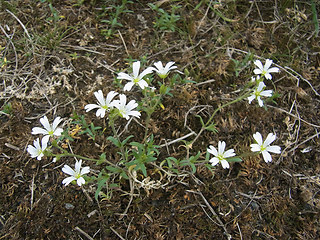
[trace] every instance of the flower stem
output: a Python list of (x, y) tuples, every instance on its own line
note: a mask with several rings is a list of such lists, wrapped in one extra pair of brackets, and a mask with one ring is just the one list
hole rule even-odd
[(125, 153), (124, 148), (121, 143), (119, 136), (117, 133), (116, 128), (115, 130), (114, 119), (112, 118), (109, 119), (109, 124), (111, 127), (114, 135), (117, 139), (120, 144), (120, 148), (122, 156), (123, 156), (124, 160), (127, 160), (126, 157)]
[(159, 104), (161, 99), (161, 97), (160, 95), (156, 102), (153, 106), (149, 106), (149, 107), (146, 112), (147, 114), (147, 116), (145, 122), (145, 130), (143, 142), (145, 142), (148, 135), (148, 131), (150, 123), (151, 117), (151, 116), (154, 112)]
[[(100, 160), (98, 159), (90, 158), (75, 154), (66, 152), (65, 153), (59, 154), (56, 155), (60, 158), (63, 157), (74, 157), (85, 160), (91, 161), (95, 161), (96, 162)], [(121, 168), (119, 167), (113, 163), (107, 160), (105, 160), (105, 162), (117, 168)]]
[(238, 102), (246, 98), (251, 94), (247, 92), (241, 96), (227, 103), (222, 105), (215, 110), (209, 119), (205, 124), (200, 130), (198, 134), (196, 136), (192, 141), (190, 144), (191, 147), (198, 138), (199, 138), (203, 131), (207, 130), (206, 129), (211, 123), (216, 114), (224, 108), (230, 105)]

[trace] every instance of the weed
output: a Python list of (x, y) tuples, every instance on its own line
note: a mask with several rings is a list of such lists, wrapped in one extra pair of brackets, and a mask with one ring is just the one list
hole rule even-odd
[(4, 114), (4, 115), (8, 116), (12, 114), (12, 109), (13, 111), (11, 103), (7, 103), (3, 105), (0, 111), (0, 114)]
[(103, 13), (100, 15), (105, 16), (103, 15), (110, 16), (108, 17), (110, 18), (101, 20), (102, 23), (107, 23), (109, 28), (101, 30), (101, 34), (107, 38), (109, 38), (113, 35), (115, 30), (117, 27), (121, 27), (123, 26), (119, 21), (120, 16), (124, 14), (125, 13), (131, 13), (132, 11), (127, 9), (127, 4), (129, 4), (133, 3), (132, 1), (128, 0), (122, 0), (121, 4), (120, 5), (116, 5), (116, 2), (118, 1), (114, 1), (115, 3), (109, 7), (104, 9)]
[(180, 19), (181, 18), (180, 15), (176, 14), (175, 14), (178, 9), (182, 7), (178, 5), (172, 5), (171, 8), (171, 12), (169, 13), (164, 10), (165, 9), (160, 8), (156, 5), (151, 3), (148, 3), (149, 7), (153, 10), (156, 11), (159, 16), (160, 17), (157, 17), (155, 22), (154, 23), (155, 28), (159, 29), (161, 31), (169, 31), (174, 32), (178, 29), (177, 27), (177, 23)]

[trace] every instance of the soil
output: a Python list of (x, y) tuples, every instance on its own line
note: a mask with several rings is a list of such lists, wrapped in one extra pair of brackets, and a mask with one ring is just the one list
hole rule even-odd
[[(320, 72), (319, 4), (315, 1), (208, 1), (200, 0), (160, 1), (152, 2), (169, 13), (173, 6), (181, 6), (174, 11), (180, 18), (174, 25), (174, 30), (157, 28), (155, 24), (160, 15), (143, 0), (125, 4), (127, 9), (116, 18), (120, 25), (113, 27), (111, 36), (105, 35), (111, 24), (106, 21), (115, 14), (115, 7), (127, 1), (77, 0), (62, 1), (0, 0), (0, 48), (1, 52), (0, 87), (0, 186), (0, 239), (254, 239), (320, 239), (320, 224), (319, 220), (320, 200), (319, 110)], [(63, 158), (54, 163), (50, 156), (37, 161), (26, 150), (36, 137), (30, 134), (32, 128), (39, 125), (39, 119), (46, 114), (50, 120), (59, 115), (65, 120), (63, 127), (72, 131), (77, 126), (70, 120), (76, 114), (85, 116), (86, 122), (105, 127), (94, 140), (89, 135), (74, 132), (73, 139), (63, 142), (64, 147), (82, 156), (97, 158), (104, 152), (109, 161), (116, 163), (120, 159), (118, 151), (106, 137), (113, 134), (105, 119), (97, 119), (94, 112), (85, 113), (84, 106), (95, 101), (93, 93), (100, 89), (105, 93), (113, 90), (121, 92), (121, 83), (115, 79), (119, 71), (128, 71), (130, 62), (139, 60), (147, 67), (158, 61), (166, 62), (174, 61), (181, 77), (193, 83), (176, 84), (172, 90), (173, 97), (167, 96), (163, 99), (163, 108), (158, 108), (152, 117), (150, 127), (157, 145), (164, 144), (154, 165), (148, 164), (148, 177), (161, 183), (159, 188), (147, 189), (132, 186), (132, 182), (119, 177), (111, 180), (118, 184), (101, 190), (107, 195), (95, 199), (96, 183), (89, 182), (81, 187), (71, 184), (65, 187), (61, 181), (67, 176), (61, 170), (64, 164), (74, 166), (74, 158)], [(218, 141), (224, 141), (238, 153), (251, 151), (252, 134), (258, 131), (264, 136), (271, 132), (277, 135), (276, 144), (282, 147), (282, 154), (272, 154), (273, 162), (267, 163), (259, 156), (243, 157), (243, 162), (230, 163), (230, 169), (223, 169), (220, 164), (210, 170), (202, 163), (197, 164), (195, 174), (189, 166), (180, 169), (180, 174), (166, 175), (156, 167), (169, 156), (181, 159), (186, 156), (185, 144), (180, 141), (167, 146), (165, 144), (193, 132), (200, 132), (201, 126), (198, 115), (207, 121), (216, 108), (238, 96), (238, 90), (251, 78), (254, 67), (253, 61), (259, 59), (264, 63), (269, 57), (281, 71), (265, 84), (276, 93), (277, 97), (266, 103), (266, 108), (261, 108), (255, 103), (250, 104), (245, 100), (226, 107), (216, 115), (215, 122), (218, 133), (205, 131), (190, 148), (190, 156), (201, 152), (200, 159), (204, 160), (209, 145), (217, 146)], [(143, 141), (145, 116), (142, 112), (141, 118), (128, 124), (125, 120), (117, 122), (117, 129), (124, 130), (122, 138), (133, 134), (136, 142)], [(94, 176), (105, 166), (85, 161)], [(128, 93), (128, 98), (139, 100), (141, 93), (137, 90)], [(139, 180), (145, 179), (139, 172)]]

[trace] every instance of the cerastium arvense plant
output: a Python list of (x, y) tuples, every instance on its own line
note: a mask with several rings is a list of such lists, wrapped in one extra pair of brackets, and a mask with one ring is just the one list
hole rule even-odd
[[(272, 60), (267, 59), (264, 66), (258, 59), (254, 62), (256, 68), (251, 79), (240, 92), (237, 98), (218, 107), (206, 121), (199, 117), (202, 126), (198, 133), (189, 134), (187, 138), (194, 137), (187, 142), (186, 137), (178, 140), (185, 144), (186, 157), (178, 159), (172, 156), (164, 157), (160, 155), (160, 146), (156, 144), (154, 135), (150, 131), (150, 123), (154, 112), (158, 109), (164, 108), (162, 101), (165, 96), (172, 97), (171, 91), (174, 86), (185, 83), (174, 62), (169, 62), (164, 66), (160, 60), (152, 66), (142, 70), (140, 61), (133, 62), (132, 69), (129, 73), (121, 72), (116, 77), (124, 83), (123, 93), (112, 91), (105, 93), (101, 90), (94, 92), (96, 103), (87, 104), (84, 108), (86, 112), (95, 111), (96, 117), (108, 121), (106, 126), (96, 126), (91, 123), (87, 123), (84, 116), (74, 115), (72, 122), (75, 127), (72, 131), (63, 129), (59, 126), (63, 120), (57, 116), (51, 124), (46, 115), (39, 120), (43, 127), (36, 127), (32, 128), (32, 134), (44, 136), (34, 140), (34, 144), (26, 147), (31, 156), (40, 160), (44, 157), (51, 157), (55, 163), (67, 157), (72, 157), (76, 159), (74, 169), (67, 165), (63, 166), (62, 171), (69, 176), (61, 182), (65, 185), (72, 183), (81, 186), (88, 182), (97, 183), (95, 198), (101, 196), (108, 199), (111, 195), (110, 190), (115, 187), (120, 188), (121, 178), (130, 181), (131, 191), (135, 188), (143, 188), (148, 194), (151, 189), (156, 189), (165, 185), (164, 177), (178, 176), (196, 173), (198, 164), (205, 164), (210, 170), (219, 163), (225, 168), (229, 168), (231, 162), (242, 161), (242, 157), (250, 153), (236, 154), (234, 149), (227, 149), (225, 141), (219, 141), (217, 147), (209, 145), (205, 152), (206, 157), (201, 157), (201, 152), (191, 155), (190, 150), (197, 139), (206, 131), (217, 132), (214, 121), (216, 114), (222, 109), (237, 102), (247, 99), (249, 103), (256, 101), (260, 107), (265, 107), (264, 99), (272, 96), (272, 90), (265, 90), (266, 86), (263, 80), (272, 81), (272, 74), (280, 70), (272, 66)], [(79, 155), (68, 149), (68, 146), (63, 146), (64, 142), (72, 141), (76, 134), (87, 134), (89, 140), (95, 140), (96, 135), (105, 136), (106, 132), (113, 133), (105, 138), (117, 149), (118, 155), (114, 160), (108, 159), (105, 151), (97, 159)], [(269, 133), (264, 141), (261, 133), (257, 132), (252, 135), (255, 142), (251, 144), (251, 154), (261, 154), (266, 163), (272, 161), (271, 153), (279, 154), (281, 150), (279, 146), (271, 145), (276, 138), (275, 134)], [(121, 123), (120, 119), (124, 119), (129, 124), (135, 124), (133, 118), (139, 119), (142, 115), (145, 118), (143, 122), (145, 130), (141, 141), (135, 141), (135, 132), (124, 138), (118, 130)], [(82, 167), (83, 161), (92, 161), (96, 163), (94, 174), (90, 177), (90, 170), (88, 166)], [(140, 100), (131, 99), (125, 93), (136, 90), (140, 95)], [(160, 179), (152, 179), (152, 172), (160, 172)]]

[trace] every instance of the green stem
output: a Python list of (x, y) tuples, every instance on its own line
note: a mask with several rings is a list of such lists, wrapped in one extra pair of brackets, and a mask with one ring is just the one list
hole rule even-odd
[(234, 100), (227, 103), (217, 108), (213, 113), (209, 119), (203, 127), (202, 125), (202, 127), (197, 135), (193, 140), (190, 145), (191, 146), (193, 145), (195, 141), (199, 138), (202, 133), (211, 123), (216, 114), (223, 109), (223, 108), (235, 103), (236, 103), (248, 97), (251, 94), (248, 92), (243, 95), (239, 97)]
[(109, 120), (109, 124), (111, 127), (114, 135), (117, 139), (120, 144), (120, 148), (122, 156), (123, 156), (124, 160), (127, 160), (126, 157), (124, 149), (122, 145), (119, 137), (115, 128), (114, 121), (115, 120), (111, 119)]
[[(59, 157), (59, 158), (64, 157), (74, 157), (85, 160), (91, 161), (95, 161), (95, 162), (99, 161), (99, 159), (95, 159), (86, 157), (79, 155), (66, 152), (64, 153), (55, 155)], [(107, 160), (105, 160), (105, 162), (117, 168), (121, 168), (119, 167), (113, 163)]]
[(156, 109), (160, 102), (161, 97), (160, 95), (156, 102), (152, 107), (150, 106), (149, 105), (149, 109), (146, 111), (147, 115), (145, 122), (146, 126), (145, 127), (145, 132), (143, 141), (144, 143), (148, 135), (148, 131), (150, 123), (151, 116)]

